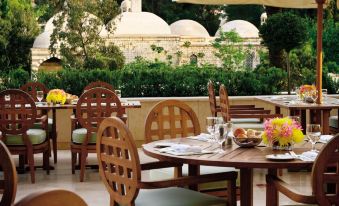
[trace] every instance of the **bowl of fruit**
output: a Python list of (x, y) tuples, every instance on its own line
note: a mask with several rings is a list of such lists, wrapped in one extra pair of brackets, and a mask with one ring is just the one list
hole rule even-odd
[(262, 140), (262, 135), (263, 133), (264, 132), (251, 129), (246, 130), (242, 128), (236, 128), (233, 133), (234, 135), (233, 140), (238, 146), (243, 147), (252, 147), (256, 146), (260, 144)]

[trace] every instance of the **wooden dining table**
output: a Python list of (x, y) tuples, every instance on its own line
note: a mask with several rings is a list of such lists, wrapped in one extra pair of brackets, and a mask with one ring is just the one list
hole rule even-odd
[(329, 126), (329, 121), (330, 113), (332, 109), (339, 109), (339, 99), (328, 97), (325, 98), (322, 104), (310, 103), (306, 103), (298, 100), (295, 95), (290, 96), (284, 95), (286, 96), (257, 96), (256, 99), (261, 101), (275, 106), (275, 114), (281, 114), (281, 108), (285, 108), (289, 110), (289, 116), (300, 116), (302, 128), (306, 128), (306, 111), (310, 109), (311, 119), (311, 123), (321, 124), (322, 128), (322, 134), (329, 134), (330, 129)]
[[(242, 148), (234, 144), (228, 145), (224, 148), (224, 153), (201, 154), (195, 155), (179, 156), (161, 152), (157, 147), (158, 143), (168, 142), (198, 146), (207, 150), (213, 149), (219, 146), (217, 144), (186, 138), (179, 138), (175, 139), (169, 139), (156, 141), (143, 145), (143, 149), (146, 154), (154, 158), (165, 161), (188, 164), (189, 168), (189, 175), (199, 175), (199, 166), (202, 165), (229, 167), (234, 167), (240, 169), (240, 206), (253, 206), (253, 168), (262, 168), (267, 169), (268, 174), (277, 175), (277, 170), (285, 168), (296, 169), (308, 169), (313, 166), (313, 161), (304, 161), (297, 159), (285, 161), (274, 161), (266, 159), (266, 155), (273, 154), (283, 154), (288, 151), (282, 151), (274, 150), (270, 147), (265, 146), (248, 148)], [(265, 205), (278, 205), (278, 200), (277, 193), (274, 188), (267, 188), (271, 200)], [(296, 154), (300, 154), (311, 149), (310, 143), (304, 142), (296, 146), (293, 150)]]

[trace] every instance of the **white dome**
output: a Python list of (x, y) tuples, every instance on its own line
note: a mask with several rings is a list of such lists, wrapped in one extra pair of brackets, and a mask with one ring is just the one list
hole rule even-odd
[(108, 24), (113, 24), (113, 27), (115, 27), (114, 35), (171, 35), (171, 31), (169, 25), (162, 19), (156, 15), (152, 13), (146, 12), (124, 12), (119, 15)]
[[(45, 25), (44, 31), (46, 32), (47, 31), (53, 32), (53, 31), (55, 27), (53, 23), (53, 21), (61, 16), (61, 12), (59, 12), (49, 19)], [(101, 25), (103, 26), (99, 27), (100, 33), (98, 34), (102, 37), (106, 37), (108, 36), (108, 32), (103, 24)], [(89, 24), (90, 24), (90, 19), (97, 19), (98, 17), (90, 13), (85, 12), (87, 13), (85, 14), (89, 16), (85, 17), (87, 18), (86, 23)], [(62, 25), (62, 29), (64, 32), (66, 25), (66, 23), (64, 23), (63, 27)]]
[(33, 48), (49, 48), (50, 44), (50, 37), (52, 33), (51, 31), (46, 31), (37, 36), (33, 44)]
[(186, 19), (184, 20), (180, 20), (175, 22), (170, 25), (170, 27), (172, 34), (176, 35), (185, 36), (205, 37), (209, 37), (209, 33), (207, 31), (202, 25), (195, 21)]
[(216, 33), (215, 36), (220, 36), (220, 29), (224, 32), (228, 32), (234, 30), (243, 38), (259, 38), (259, 30), (251, 23), (247, 21), (241, 20), (232, 20), (234, 21), (227, 22), (223, 25), (221, 27)]

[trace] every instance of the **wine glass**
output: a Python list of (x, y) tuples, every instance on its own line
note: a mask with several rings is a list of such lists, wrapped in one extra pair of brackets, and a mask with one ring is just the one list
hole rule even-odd
[(43, 100), (44, 96), (44, 95), (43, 91), (37, 91), (37, 98), (39, 102), (39, 103)]
[(206, 125), (207, 131), (210, 135), (211, 134), (212, 137), (215, 141), (215, 133), (217, 132), (216, 127), (217, 125), (222, 123), (222, 118), (220, 117), (207, 117), (206, 120)]
[(115, 93), (120, 100), (121, 97), (121, 90), (115, 90)]
[(315, 145), (317, 141), (319, 141), (321, 134), (321, 128), (319, 124), (307, 124), (306, 130), (306, 134), (312, 145), (312, 147), (311, 151), (314, 152), (319, 152), (315, 149)]
[(328, 92), (327, 89), (322, 89), (323, 100), (326, 101)]
[(312, 100), (315, 105), (316, 103), (316, 101), (318, 97), (318, 91), (316, 90), (312, 90), (310, 93), (310, 97)]

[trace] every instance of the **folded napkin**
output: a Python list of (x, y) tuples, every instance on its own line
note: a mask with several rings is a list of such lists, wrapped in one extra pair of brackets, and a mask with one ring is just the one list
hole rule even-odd
[(160, 152), (164, 152), (169, 154), (181, 156), (179, 155), (187, 155), (204, 154), (213, 153), (213, 151), (208, 151), (202, 150), (202, 148), (198, 146), (192, 146), (184, 144), (175, 144), (173, 145), (165, 148), (159, 149)]
[(209, 142), (213, 140), (213, 136), (209, 134), (203, 133), (200, 134), (196, 136), (191, 136), (186, 138), (202, 141), (207, 142)]
[(321, 135), (320, 138), (319, 142), (326, 143), (330, 141), (334, 136), (332, 135)]
[(299, 159), (301, 159), (303, 161), (315, 161), (316, 157), (317, 159), (318, 152), (308, 151), (307, 152), (303, 152), (303, 153), (299, 155)]

